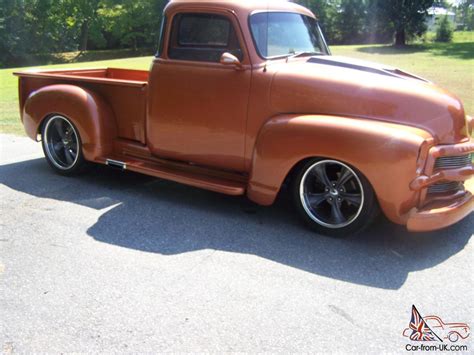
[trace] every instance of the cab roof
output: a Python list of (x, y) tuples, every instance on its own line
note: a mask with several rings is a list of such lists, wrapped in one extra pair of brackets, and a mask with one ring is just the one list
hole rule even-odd
[(245, 13), (249, 14), (255, 11), (280, 11), (300, 13), (308, 16), (315, 17), (311, 11), (304, 7), (289, 1), (283, 0), (171, 0), (168, 4), (165, 11), (170, 11), (179, 8), (195, 7), (196, 8), (218, 8), (231, 10), (240, 13), (240, 14)]

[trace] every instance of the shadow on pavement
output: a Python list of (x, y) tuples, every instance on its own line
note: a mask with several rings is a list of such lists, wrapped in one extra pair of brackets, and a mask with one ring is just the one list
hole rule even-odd
[(409, 234), (403, 227), (394, 225), (382, 218), (366, 232), (361, 235), (343, 240), (332, 239), (317, 235), (307, 230), (294, 213), (287, 197), (283, 193), (275, 205), (270, 207), (257, 206), (243, 198), (230, 197), (166, 181), (128, 172), (124, 173), (100, 166), (95, 166), (85, 175), (75, 178), (66, 178), (53, 174), (43, 158), (0, 166), (0, 183), (12, 189), (38, 197), (67, 201), (98, 210), (115, 206), (103, 214), (95, 224), (89, 227), (86, 233), (98, 241), (145, 252), (172, 255), (203, 249), (211, 249), (239, 253), (251, 254), (315, 274), (352, 283), (387, 289), (398, 289), (405, 283), (408, 273), (433, 267), (448, 259), (463, 249), (471, 237), (474, 219), (472, 215), (456, 225), (441, 231), (422, 234)]

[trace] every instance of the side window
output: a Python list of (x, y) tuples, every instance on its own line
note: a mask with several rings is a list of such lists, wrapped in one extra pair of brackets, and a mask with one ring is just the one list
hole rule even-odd
[(196, 14), (186, 13), (176, 15), (173, 20), (169, 49), (168, 50), (168, 57), (172, 59), (209, 62), (219, 62), (221, 55), (225, 52), (231, 53), (242, 61), (242, 52), (235, 32), (231, 22), (227, 17), (219, 15), (209, 14)]
[(163, 14), (163, 17), (161, 22), (160, 31), (160, 35), (159, 39), (158, 50), (156, 54), (156, 57), (161, 57), (163, 53), (164, 42), (165, 38), (164, 36), (166, 27), (167, 19), (165, 14)]
[(428, 326), (433, 327), (441, 327), (441, 323), (437, 319), (433, 318), (430, 318), (426, 319), (426, 324), (427, 322)]

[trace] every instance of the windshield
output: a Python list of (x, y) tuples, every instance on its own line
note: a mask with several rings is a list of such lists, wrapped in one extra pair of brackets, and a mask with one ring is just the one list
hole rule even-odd
[(250, 25), (253, 38), (260, 55), (265, 58), (279, 57), (302, 53), (311, 53), (323, 55), (329, 54), (329, 52), (316, 19), (297, 13), (271, 12), (262, 12), (254, 14), (250, 18)]

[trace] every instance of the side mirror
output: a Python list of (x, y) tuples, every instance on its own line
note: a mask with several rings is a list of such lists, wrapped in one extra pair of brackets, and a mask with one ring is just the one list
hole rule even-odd
[(243, 66), (238, 58), (232, 54), (227, 52), (226, 52), (224, 53), (223, 53), (220, 59), (220, 63), (223, 65), (232, 65), (238, 68), (238, 69), (242, 69)]

